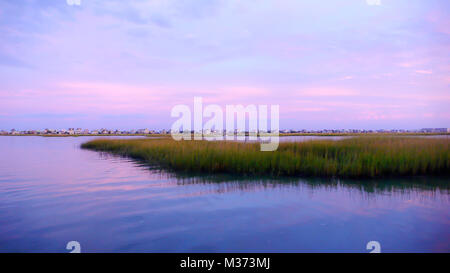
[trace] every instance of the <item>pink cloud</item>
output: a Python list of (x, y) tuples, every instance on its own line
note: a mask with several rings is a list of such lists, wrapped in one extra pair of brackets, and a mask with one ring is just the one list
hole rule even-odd
[(359, 94), (355, 90), (342, 88), (328, 87), (319, 87), (317, 88), (309, 88), (302, 90), (297, 94), (300, 96), (323, 97), (326, 96), (352, 96), (357, 95)]
[(353, 76), (345, 76), (341, 78), (339, 79), (341, 80), (350, 80), (354, 78)]
[(430, 70), (415, 70), (416, 73), (423, 74), (431, 74), (434, 73)]

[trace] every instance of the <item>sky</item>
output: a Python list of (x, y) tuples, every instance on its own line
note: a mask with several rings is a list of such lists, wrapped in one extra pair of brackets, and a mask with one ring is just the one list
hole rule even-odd
[(142, 128), (169, 129), (176, 119), (170, 116), (171, 109), (180, 103), (193, 107), (194, 97), (202, 97), (204, 104), (217, 104), (224, 108), (228, 104), (280, 105), (280, 129), (338, 129), (343, 128), (374, 129), (450, 127), (450, 0), (324, 0), (318, 1), (284, 0), (103, 0), (81, 0), (78, 6), (71, 0), (1, 0), (0, 5), (0, 129), (11, 130), (78, 127), (92, 129), (98, 128), (123, 129)]

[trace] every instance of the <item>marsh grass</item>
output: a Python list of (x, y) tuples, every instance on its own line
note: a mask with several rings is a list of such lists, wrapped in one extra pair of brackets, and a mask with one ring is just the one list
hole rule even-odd
[(450, 139), (441, 138), (401, 137), (386, 137), (357, 137), (335, 141), (329, 140), (315, 140), (303, 142), (292, 142), (280, 143), (278, 150), (274, 152), (260, 152), (260, 143), (248, 143), (229, 141), (175, 141), (171, 139), (98, 139), (82, 144), (82, 148), (112, 153), (137, 159), (177, 171), (208, 174), (234, 174), (248, 176), (262, 175), (267, 176), (303, 176), (346, 177), (350, 178), (425, 175), (450, 175)]

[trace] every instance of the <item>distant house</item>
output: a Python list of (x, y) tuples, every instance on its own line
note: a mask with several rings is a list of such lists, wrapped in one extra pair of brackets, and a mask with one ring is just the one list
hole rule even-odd
[(424, 128), (420, 130), (420, 132), (429, 133), (445, 133), (449, 132), (449, 128)]
[(149, 134), (150, 130), (149, 132), (149, 129), (145, 128), (147, 129), (139, 129), (135, 132), (138, 134)]
[(435, 128), (435, 132), (438, 133), (447, 133), (448, 132), (448, 128)]

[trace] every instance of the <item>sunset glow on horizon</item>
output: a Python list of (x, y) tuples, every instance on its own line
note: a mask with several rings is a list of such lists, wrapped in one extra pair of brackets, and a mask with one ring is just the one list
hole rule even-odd
[(66, 0), (0, 1), (0, 130), (80, 127), (85, 128), (169, 128), (174, 119), (170, 115), (171, 108), (178, 104), (192, 105), (194, 97), (201, 96), (205, 102), (224, 106), (230, 104), (280, 104), (280, 128), (293, 129), (353, 128), (368, 129), (392, 128), (413, 129), (428, 127), (450, 127), (450, 2), (443, 0), (381, 0), (379, 5), (372, 1), (361, 0), (331, 1), (264, 0), (256, 1), (221, 0), (189, 1), (155, 0), (111, 1), (81, 0), (80, 5), (69, 5)]

